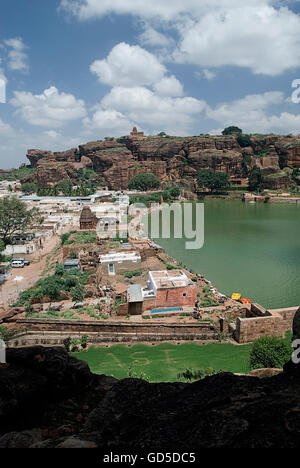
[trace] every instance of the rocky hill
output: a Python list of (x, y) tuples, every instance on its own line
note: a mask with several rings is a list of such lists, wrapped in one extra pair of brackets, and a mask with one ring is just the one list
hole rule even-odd
[(203, 135), (191, 137), (147, 136), (131, 134), (127, 137), (107, 139), (88, 143), (67, 151), (55, 153), (39, 150), (29, 150), (27, 156), (32, 167), (36, 168), (35, 174), (25, 181), (36, 180), (40, 186), (50, 186), (63, 178), (75, 179), (75, 170), (81, 167), (92, 167), (103, 179), (103, 184), (113, 189), (126, 189), (131, 178), (142, 172), (152, 172), (163, 182), (179, 182), (193, 191), (198, 170), (212, 168), (217, 171), (225, 172), (232, 178), (245, 178), (253, 165), (257, 164), (263, 171), (267, 188), (286, 188), (290, 183), (289, 171), (300, 167), (300, 136), (263, 135), (251, 135), (249, 146), (240, 145), (237, 136), (217, 136)]

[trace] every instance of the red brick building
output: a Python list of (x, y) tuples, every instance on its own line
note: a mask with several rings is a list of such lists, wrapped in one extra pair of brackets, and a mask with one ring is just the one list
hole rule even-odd
[(149, 274), (148, 284), (147, 288), (143, 290), (143, 310), (148, 310), (152, 308), (187, 307), (193, 307), (197, 298), (197, 287), (186, 275), (182, 270), (171, 270), (169, 271), (150, 271)]

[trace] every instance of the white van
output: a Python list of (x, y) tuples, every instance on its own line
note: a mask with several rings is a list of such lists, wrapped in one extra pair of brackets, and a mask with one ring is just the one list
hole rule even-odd
[(13, 260), (11, 263), (11, 267), (14, 268), (23, 268), (24, 266), (24, 262), (20, 260)]

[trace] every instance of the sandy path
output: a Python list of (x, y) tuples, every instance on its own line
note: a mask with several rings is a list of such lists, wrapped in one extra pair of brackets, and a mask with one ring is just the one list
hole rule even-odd
[[(0, 297), (0, 305), (6, 306), (16, 301), (19, 293), (27, 289), (35, 284), (41, 276), (42, 273), (46, 266), (46, 261), (47, 257), (59, 244), (60, 240), (58, 236), (54, 236), (44, 243), (43, 249), (42, 249), (31, 256), (27, 258), (32, 262), (28, 267), (11, 269), (11, 275), (7, 281), (2, 285)], [(23, 277), (22, 281), (18, 282), (13, 280), (17, 277)]]

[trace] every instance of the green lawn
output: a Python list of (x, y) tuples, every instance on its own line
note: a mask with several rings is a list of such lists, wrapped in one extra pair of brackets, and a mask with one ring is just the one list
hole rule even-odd
[(73, 353), (74, 356), (85, 361), (89, 364), (91, 371), (98, 374), (104, 374), (113, 376), (117, 378), (124, 378), (128, 377), (129, 366), (133, 364), (134, 371), (138, 374), (143, 373), (147, 375), (152, 382), (165, 381), (175, 381), (178, 372), (182, 371), (188, 368), (195, 370), (210, 367), (217, 370), (246, 373), (250, 370), (248, 361), (251, 344), (238, 346), (230, 343), (211, 343), (204, 345), (199, 345), (195, 343), (190, 343), (178, 345), (164, 343), (156, 346), (151, 346), (140, 344), (129, 347), (122, 345), (115, 345), (109, 348), (102, 347), (98, 348), (91, 347), (88, 351), (82, 351), (77, 353)]

